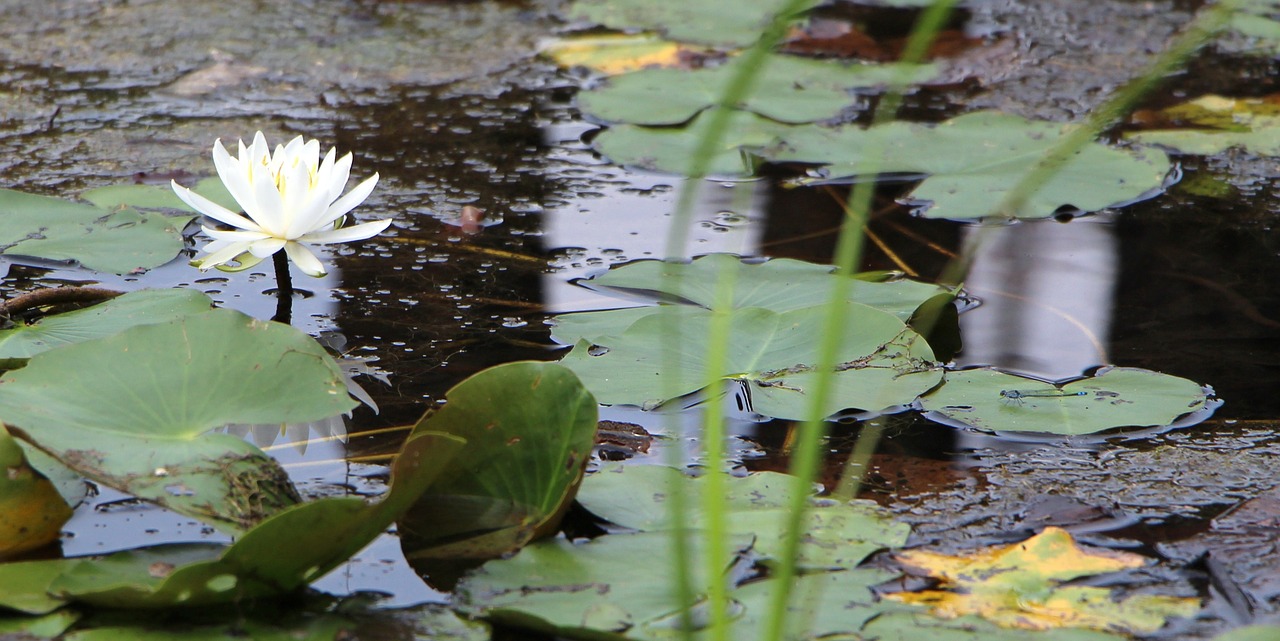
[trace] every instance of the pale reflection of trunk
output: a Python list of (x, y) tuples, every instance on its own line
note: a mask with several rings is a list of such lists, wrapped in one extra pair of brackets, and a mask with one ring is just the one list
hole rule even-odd
[(1108, 363), (1107, 346), (1118, 266), (1117, 243), (1112, 225), (1102, 216), (1076, 219), (1066, 224), (1049, 221), (1032, 221), (985, 229), (984, 238), (964, 284), (965, 290), (982, 301), (979, 307), (960, 316), (964, 348), (957, 360), (958, 365), (989, 365), (1050, 380), (1079, 376), (1094, 366)]

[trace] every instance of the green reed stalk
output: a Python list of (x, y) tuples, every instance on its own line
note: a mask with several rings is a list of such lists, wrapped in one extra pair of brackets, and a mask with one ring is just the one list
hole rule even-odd
[[(795, 478), (781, 554), (773, 574), (775, 585), (763, 638), (767, 641), (781, 641), (786, 635), (793, 580), (796, 576), (801, 540), (805, 533), (810, 490), (819, 470), (825, 426), (825, 409), (832, 390), (836, 355), (840, 348), (843, 303), (849, 299), (853, 275), (860, 263), (863, 245), (863, 231), (875, 188), (874, 178), (879, 168), (879, 150), (869, 149), (858, 173), (862, 178), (852, 189), (846, 208), (847, 219), (841, 227), (834, 258), (837, 274), (845, 277), (835, 279), (827, 302), (819, 353), (808, 419), (802, 423), (789, 470)], [(901, 60), (909, 64), (922, 60), (929, 45), (944, 25), (954, 5), (954, 0), (939, 0), (926, 9), (913, 28)], [(878, 104), (870, 126), (876, 126), (894, 119), (907, 84), (901, 82), (890, 85)]]
[[(715, 108), (702, 115), (709, 118), (707, 131), (695, 149), (686, 172), (687, 178), (680, 191), (666, 241), (667, 261), (683, 259), (695, 200), (713, 156), (727, 132), (732, 107), (742, 102), (748, 95), (767, 61), (767, 56), (781, 41), (790, 18), (805, 8), (811, 0), (787, 0), (755, 44), (741, 55), (743, 63), (727, 84)], [(724, 424), (723, 407), (715, 398), (704, 407), (704, 432), (702, 436), (706, 464), (703, 492), (705, 531), (703, 551), (708, 583), (709, 621), (711, 641), (728, 641), (728, 578), (723, 563), (728, 556), (723, 458)], [(728, 355), (730, 310), (736, 270), (718, 273), (712, 319), (712, 338), (707, 348), (708, 379), (706, 388), (712, 395), (723, 387), (723, 381), (714, 373), (722, 371)], [(689, 568), (688, 524), (686, 510), (689, 503), (677, 484), (669, 498), (673, 519), (673, 576), (679, 603), (691, 603), (694, 593)], [(667, 344), (679, 344), (678, 321), (674, 313), (664, 314), (664, 335), (677, 338)], [(682, 609), (680, 626), (683, 639), (693, 639), (691, 615)], [(673, 371), (679, 366), (673, 349), (664, 351), (664, 370)], [(678, 288), (679, 272), (667, 268), (662, 276)], [(679, 429), (673, 416), (667, 420), (668, 432), (678, 435)], [(681, 457), (683, 448), (673, 448), (672, 456)], [(679, 392), (672, 389), (669, 398)]]

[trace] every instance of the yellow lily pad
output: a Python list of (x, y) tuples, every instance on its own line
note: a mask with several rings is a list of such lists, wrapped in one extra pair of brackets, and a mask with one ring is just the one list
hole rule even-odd
[(946, 619), (975, 614), (1002, 626), (1041, 630), (1066, 627), (1080, 627), (1124, 633), (1151, 633), (1163, 626), (1169, 616), (1192, 616), (1200, 607), (1198, 599), (1155, 595), (1137, 595), (1117, 602), (1105, 588), (1075, 586), (1059, 587), (1059, 582), (1090, 575), (1139, 567), (1146, 563), (1146, 558), (1131, 553), (1080, 547), (1067, 531), (1051, 526), (1034, 537), (1012, 545), (988, 548), (960, 557), (924, 551), (909, 551), (897, 555), (898, 560), (941, 580), (945, 589), (887, 594), (888, 599), (932, 608), (934, 614)]
[(687, 44), (670, 41), (649, 33), (634, 34), (617, 34), (571, 37), (554, 40), (542, 48), (542, 53), (561, 67), (582, 67), (610, 76), (648, 68), (676, 68), (685, 66), (688, 57), (709, 55), (709, 49)]
[(4, 426), (0, 424), (0, 559), (42, 547), (58, 539), (62, 525), (71, 517), (72, 510), (49, 480), (29, 465), (21, 448)]

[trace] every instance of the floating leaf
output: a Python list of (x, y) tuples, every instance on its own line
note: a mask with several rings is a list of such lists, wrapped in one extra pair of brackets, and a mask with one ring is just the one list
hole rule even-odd
[[(664, 531), (672, 529), (669, 498), (677, 490), (690, 497), (698, 497), (705, 482), (669, 467), (607, 465), (587, 478), (578, 495), (579, 503), (594, 514), (617, 525), (643, 531)], [(891, 520), (870, 502), (839, 503), (823, 501), (810, 510), (805, 544), (801, 552), (802, 561), (810, 566), (852, 568), (877, 549), (902, 546), (910, 532), (909, 526)], [(756, 536), (753, 552), (775, 560), (782, 551), (783, 528), (795, 485), (794, 478), (778, 473), (760, 472), (743, 477), (726, 479), (725, 501), (729, 534)], [(694, 500), (685, 525), (695, 529), (705, 525), (700, 503)]]
[[(736, 287), (733, 295), (732, 308), (761, 307), (776, 312), (785, 312), (826, 303), (837, 278), (833, 267), (789, 259), (775, 259), (755, 264), (743, 262), (732, 254), (709, 254), (684, 264), (649, 260), (630, 263), (578, 284), (598, 290), (641, 296), (660, 302), (689, 304), (709, 308), (713, 304), (717, 279), (724, 270), (735, 270)], [(920, 306), (933, 297), (951, 293), (947, 288), (902, 278), (898, 274), (878, 272), (854, 277), (849, 284), (850, 300), (892, 313), (903, 321), (908, 320)], [(655, 307), (568, 314), (557, 316), (553, 337), (558, 341), (572, 343), (582, 339), (593, 340), (606, 335), (619, 334), (641, 317), (660, 312)]]
[[(711, 376), (749, 384), (754, 411), (772, 417), (800, 419), (809, 413), (806, 392), (813, 378), (813, 364), (819, 360), (817, 340), (825, 322), (823, 305), (779, 313), (755, 307), (732, 310), (728, 357), (721, 371), (709, 372), (704, 348), (711, 340), (711, 310), (668, 308), (664, 314), (642, 317), (619, 335), (600, 339), (603, 345), (578, 344), (561, 362), (575, 371), (601, 403), (655, 407), (671, 399), (701, 390)], [(829, 415), (848, 408), (876, 411), (895, 405), (908, 403), (942, 379), (927, 343), (893, 315), (858, 303), (846, 303), (843, 312), (845, 337), (836, 359), (835, 392), (822, 412)]]
[(1125, 137), (1136, 142), (1165, 146), (1186, 154), (1205, 155), (1218, 154), (1232, 147), (1240, 147), (1256, 155), (1271, 156), (1280, 154), (1280, 105), (1275, 98), (1246, 98), (1236, 99), (1215, 95), (1206, 95), (1189, 102), (1174, 106), (1160, 112), (1164, 118), (1196, 127), (1195, 129), (1151, 130), (1129, 134)]
[(609, 76), (646, 68), (663, 67), (683, 67), (682, 59), (690, 56), (705, 55), (708, 50), (663, 39), (652, 34), (614, 34), (583, 36), (557, 39), (542, 47), (540, 52), (563, 67), (584, 67)]
[[(735, 107), (784, 123), (802, 123), (833, 119), (855, 104), (850, 90), (876, 88), (891, 82), (921, 83), (937, 75), (934, 65), (882, 64), (853, 64), (773, 54), (764, 62), (748, 97)], [(579, 106), (582, 111), (604, 121), (643, 125), (676, 125), (687, 122), (698, 113), (718, 104), (726, 89), (743, 64), (741, 57), (720, 66), (693, 70), (677, 69), (644, 69), (612, 78), (603, 86), (579, 93)]]
[(445, 407), (421, 420), (413, 433), (427, 429), (463, 437), (469, 445), (450, 464), (442, 479), (428, 490), (399, 525), (406, 556), (412, 559), (490, 559), (512, 552), (555, 525), (573, 497), (594, 444), (597, 421), (597, 403), (569, 369), (553, 363), (516, 362), (485, 370), (448, 391)]
[(360, 497), (326, 498), (288, 508), (244, 533), (231, 547), (197, 544), (175, 545), (116, 553), (102, 559), (85, 559), (73, 565), (52, 582), (50, 591), (65, 598), (106, 607), (143, 608), (237, 602), (243, 599), (291, 592), (328, 573), (384, 532), (446, 468), (447, 463), (465, 444), (460, 438), (433, 432), (422, 432), (408, 439), (394, 463), (390, 488), (381, 501), (369, 505)]
[[(595, 138), (594, 145), (597, 150), (615, 163), (647, 169), (687, 175), (692, 173), (694, 153), (707, 133), (707, 124), (717, 110), (710, 109), (699, 114), (688, 125), (681, 127), (647, 127), (635, 125), (621, 125), (608, 128)], [(750, 158), (751, 151), (774, 144), (791, 126), (761, 117), (749, 112), (733, 110), (721, 143), (714, 151), (705, 170), (710, 175), (748, 175), (754, 172), (755, 163)]]
[(72, 559), (45, 560), (0, 563), (0, 608), (31, 614), (43, 614), (51, 612), (65, 605), (65, 601), (50, 595), (48, 590), (51, 583), (64, 571), (79, 561)]
[(297, 621), (271, 622), (240, 619), (234, 622), (221, 625), (193, 625), (189, 622), (168, 626), (159, 623), (147, 626), (108, 626), (79, 630), (66, 636), (62, 641), (241, 641), (245, 639), (256, 641), (333, 641), (349, 638), (356, 625), (352, 620), (337, 614), (326, 613), (318, 616), (296, 617)]
[[(102, 209), (113, 210), (125, 208), (148, 209), (170, 209), (197, 213), (194, 209), (177, 197), (170, 185), (127, 184), (115, 185), (92, 189), (81, 194), (81, 198)], [(220, 178), (214, 176), (200, 180), (192, 189), (207, 198), (233, 211), (240, 211), (240, 206), (231, 195)]]
[(906, 198), (909, 202), (929, 205), (923, 214), (931, 218), (970, 219), (996, 215), (1043, 219), (1065, 206), (1088, 212), (1153, 196), (1160, 190), (1172, 166), (1163, 152), (1154, 149), (1126, 150), (1091, 142), (1073, 155), (1042, 185), (1031, 194), (1023, 209), (1014, 213), (995, 210), (1008, 194), (1073, 126), (1033, 121), (994, 112), (975, 112), (934, 125), (894, 122), (868, 129), (852, 126), (840, 128), (798, 127), (779, 135), (783, 142), (759, 153), (768, 160), (824, 164), (827, 180), (855, 178), (868, 162), (881, 174), (919, 174), (925, 181)]
[(229, 423), (277, 423), (313, 421), (350, 410), (355, 404), (347, 394), (342, 373), (317, 342), (289, 326), (258, 321), (233, 311), (215, 310), (167, 323), (133, 327), (116, 335), (51, 350), (35, 356), (25, 368), (8, 373), (0, 382), (0, 416), (22, 431), (18, 435), (89, 478), (209, 522), (229, 532), (238, 532), (296, 500), (296, 495), (279, 465), (243, 440), (228, 435), (203, 433)]
[(1273, 641), (1280, 638), (1280, 625), (1272, 625), (1256, 624), (1237, 628), (1214, 637), (1212, 641)]
[(64, 637), (63, 633), (81, 618), (79, 613), (64, 610), (37, 617), (9, 618), (0, 618), (0, 638), (9, 639), (15, 641), (36, 641), (42, 639), (57, 639), (61, 641), (72, 637)]
[[(560, 539), (545, 540), (527, 546), (512, 558), (489, 562), (463, 579), (455, 592), (455, 601), (464, 612), (503, 624), (515, 625), (553, 634), (573, 635), (574, 631), (589, 631), (595, 634), (620, 633), (647, 622), (654, 621), (694, 604), (680, 601), (672, 585), (669, 532), (602, 536), (582, 544)], [(689, 567), (695, 585), (702, 585), (705, 565), (699, 536), (690, 536)], [(728, 542), (729, 551), (721, 563), (727, 569), (733, 561), (733, 553), (748, 550), (751, 538), (737, 537)]]
[(1030, 539), (1016, 544), (985, 549), (963, 556), (952, 556), (924, 551), (908, 551), (896, 555), (901, 562), (926, 571), (955, 591), (900, 592), (886, 595), (890, 599), (906, 603), (928, 605), (939, 615), (946, 618), (974, 614), (1005, 626), (1035, 629), (1062, 627), (1084, 627), (1123, 632), (1150, 633), (1161, 628), (1169, 616), (1190, 616), (1199, 610), (1199, 599), (1137, 594), (1118, 603), (1105, 588), (1077, 586), (1058, 586), (1060, 582), (1080, 577), (1143, 566), (1146, 558), (1129, 553), (1080, 547), (1064, 529), (1050, 527)]
[(163, 289), (131, 292), (87, 308), (46, 317), (32, 323), (0, 331), (0, 359), (23, 359), (56, 347), (112, 335), (134, 326), (172, 321), (185, 316), (209, 311), (213, 302), (201, 292), (182, 289)]
[(21, 447), (0, 424), (0, 558), (39, 548), (58, 540), (62, 525), (71, 518), (72, 511), (51, 482), (28, 464)]
[[(622, 30), (641, 29), (659, 31), (673, 40), (733, 48), (745, 47), (759, 39), (761, 33), (786, 3), (782, 0), (711, 0), (695, 2), (671, 2), (664, 0), (579, 0), (571, 5), (568, 15), (569, 20), (587, 21)], [(818, 0), (808, 0), (803, 9), (819, 4)]]
[(1071, 435), (1088, 434), (1118, 427), (1167, 426), (1179, 417), (1205, 408), (1208, 394), (1202, 386), (1186, 379), (1135, 368), (1109, 368), (1092, 377), (1058, 386), (989, 369), (974, 369), (948, 373), (944, 384), (920, 400), (923, 409), (981, 429), (1002, 431), (1039, 432)]
[(166, 216), (129, 209), (108, 210), (55, 198), (0, 189), (0, 245), (7, 246), (3, 253), (59, 260), (76, 260), (89, 269), (119, 273), (155, 267), (171, 260), (184, 247), (180, 231), (192, 216)]
[(1033, 630), (1004, 628), (974, 616), (967, 616), (950, 619), (942, 619), (911, 612), (888, 612), (870, 621), (863, 629), (858, 638), (868, 641), (917, 641), (921, 639), (932, 641), (1128, 641), (1132, 637), (1112, 634), (1086, 629), (1065, 629)]

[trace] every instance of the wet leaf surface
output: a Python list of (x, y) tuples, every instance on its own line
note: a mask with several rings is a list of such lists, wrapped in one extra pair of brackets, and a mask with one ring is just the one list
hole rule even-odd
[(445, 432), (466, 440), (468, 446), (452, 460), (440, 480), (427, 490), (398, 524), (407, 558), (452, 560), (496, 558), (520, 548), (536, 536), (553, 530), (573, 497), (594, 444), (597, 424), (597, 403), (570, 370), (553, 363), (517, 362), (488, 369), (447, 392), (447, 405), (424, 418), (413, 431)]
[(37, 617), (0, 619), (0, 636), (18, 641), (34, 641), (42, 639), (63, 639), (63, 633), (68, 629), (80, 618), (81, 614), (64, 610)]
[(1167, 618), (1173, 616), (1189, 617), (1199, 610), (1199, 600), (1147, 594), (1135, 595), (1116, 602), (1106, 588), (1060, 585), (1065, 581), (1080, 577), (1143, 566), (1148, 560), (1138, 555), (1101, 549), (1087, 550), (1077, 545), (1068, 532), (1051, 526), (1032, 538), (1017, 544), (982, 550), (960, 556), (952, 556), (917, 550), (898, 553), (895, 557), (904, 564), (925, 571), (953, 591), (895, 592), (886, 597), (901, 602), (930, 606), (937, 615), (947, 618), (975, 614), (1009, 627), (1040, 629), (1063, 627), (1082, 627), (1121, 632), (1151, 633), (1163, 626)]
[[(855, 104), (854, 90), (877, 89), (890, 82), (921, 84), (935, 77), (938, 71), (932, 65), (878, 64), (846, 64), (834, 61), (809, 59), (792, 56), (774, 55), (764, 62), (763, 72), (756, 76), (754, 91), (737, 108), (784, 123), (803, 123), (834, 119)], [(611, 78), (604, 86), (578, 93), (579, 107), (586, 113), (603, 121), (643, 125), (678, 125), (688, 121), (699, 112), (717, 105), (725, 88), (742, 66), (740, 57), (719, 66), (694, 70), (674, 69), (646, 69)]]
[(277, 463), (240, 438), (204, 432), (231, 423), (278, 423), (316, 420), (350, 410), (356, 403), (348, 397), (341, 372), (321, 347), (309, 337), (288, 326), (254, 320), (236, 312), (217, 310), (162, 324), (138, 326), (109, 337), (88, 341), (36, 355), (25, 368), (6, 374), (0, 387), (0, 412), (29, 441), (81, 474), (120, 490), (210, 522), (229, 532), (239, 532), (297, 500), (295, 492)]
[(380, 501), (370, 504), (360, 497), (327, 498), (301, 504), (280, 512), (244, 533), (232, 546), (180, 545), (121, 552), (102, 559), (85, 559), (70, 566), (54, 580), (49, 590), (65, 599), (114, 608), (149, 608), (232, 602), (254, 597), (282, 595), (300, 589), (336, 567), (385, 531), (445, 469), (446, 463), (464, 447), (465, 441), (446, 434), (423, 431), (406, 442), (393, 466), (390, 489)]
[(49, 197), (8, 190), (0, 191), (0, 244), (6, 245), (5, 254), (60, 260), (76, 260), (88, 269), (117, 273), (153, 268), (172, 260), (184, 246), (180, 232), (191, 216), (168, 216), (129, 209), (110, 210)]
[(0, 359), (23, 359), (56, 347), (113, 335), (134, 326), (170, 322), (185, 316), (210, 311), (213, 302), (203, 293), (182, 289), (144, 290), (127, 293), (116, 298), (79, 310), (45, 317), (35, 322), (0, 331)]
[[(667, 531), (673, 528), (669, 499), (675, 491), (682, 491), (696, 503), (704, 482), (669, 467), (606, 465), (586, 479), (577, 499), (587, 510), (616, 525), (641, 531)], [(812, 567), (852, 568), (876, 550), (905, 544), (910, 528), (885, 518), (885, 514), (868, 502), (857, 502), (843, 505), (833, 501), (822, 501), (810, 510), (807, 545), (802, 551), (802, 563)], [(726, 498), (730, 534), (755, 536), (753, 551), (764, 558), (776, 558), (781, 551), (784, 518), (794, 489), (794, 477), (773, 473), (756, 473), (740, 478), (728, 478)], [(705, 519), (700, 507), (685, 515), (688, 526), (697, 529), (703, 525)]]
[(1087, 145), (1066, 160), (1055, 174), (1031, 194), (1022, 210), (1005, 212), (997, 209), (1013, 188), (1072, 127), (1056, 123), (1034, 121), (995, 112), (977, 112), (960, 116), (936, 125), (896, 122), (867, 129), (849, 126), (837, 129), (814, 127), (797, 128), (780, 135), (781, 143), (759, 153), (769, 160), (824, 164), (824, 180), (853, 179), (872, 167), (878, 172), (894, 174), (919, 174), (925, 180), (904, 199), (923, 206), (923, 214), (930, 218), (973, 219), (991, 216), (1026, 218), (1047, 218), (1063, 207), (1089, 212), (1158, 195), (1172, 166), (1162, 151), (1112, 148), (1097, 142)]
[[(805, 391), (812, 384), (813, 366), (819, 357), (813, 337), (819, 335), (823, 320), (823, 307), (805, 308), (779, 313), (755, 306), (731, 311), (731, 334), (728, 358), (721, 371), (709, 371), (704, 347), (711, 341), (711, 310), (668, 308), (664, 314), (641, 317), (619, 335), (602, 337), (597, 347), (581, 341), (561, 362), (575, 371), (601, 403), (637, 405), (648, 409), (703, 388), (712, 375), (724, 381), (741, 381), (751, 386), (752, 411), (779, 418), (802, 418), (809, 411)], [(926, 342), (893, 315), (858, 303), (845, 303), (844, 338), (834, 379), (837, 389), (822, 412), (827, 415), (851, 408), (878, 411), (890, 406), (907, 403), (936, 384), (942, 375)], [(676, 338), (668, 331), (668, 323), (680, 331)], [(709, 390), (716, 397), (723, 390)]]
[[(702, 112), (686, 125), (681, 127), (647, 127), (636, 125), (620, 125), (607, 128), (594, 139), (594, 146), (599, 152), (617, 164), (670, 173), (689, 174), (693, 170), (692, 159), (701, 139), (706, 135), (709, 120), (716, 109), (710, 109)], [(708, 174), (738, 176), (754, 173), (754, 163), (750, 155), (753, 151), (773, 144), (792, 127), (750, 112), (733, 110), (720, 147), (715, 149), (705, 170)]]
[(1094, 376), (1058, 386), (989, 369), (978, 369), (949, 372), (943, 385), (921, 399), (922, 409), (980, 429), (1016, 432), (1037, 432), (1072, 435), (1087, 434), (1120, 427), (1165, 426), (1185, 415), (1205, 408), (1209, 393), (1201, 386), (1186, 379), (1134, 368), (1108, 368)]

